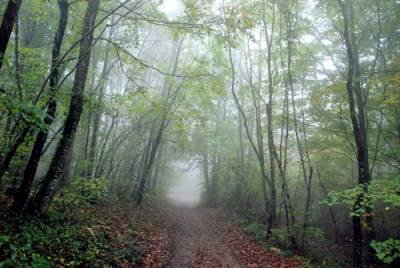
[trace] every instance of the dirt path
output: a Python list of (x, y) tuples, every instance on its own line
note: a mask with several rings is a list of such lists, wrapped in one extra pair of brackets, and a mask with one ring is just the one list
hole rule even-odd
[(241, 267), (236, 261), (229, 249), (225, 245), (220, 233), (216, 227), (210, 225), (209, 211), (198, 208), (176, 207), (173, 212), (177, 224), (175, 232), (174, 251), (170, 266), (175, 268), (182, 267)]
[(222, 212), (218, 210), (200, 208), (175, 206), (170, 209), (169, 215), (174, 218), (174, 236), (172, 257), (167, 267), (173, 268), (188, 267), (223, 267), (227, 268), (246, 267), (262, 267), (269, 268), (281, 267), (291, 268), (299, 266), (297, 262), (279, 256), (274, 253), (268, 251), (249, 240), (245, 234), (238, 228), (227, 221)]

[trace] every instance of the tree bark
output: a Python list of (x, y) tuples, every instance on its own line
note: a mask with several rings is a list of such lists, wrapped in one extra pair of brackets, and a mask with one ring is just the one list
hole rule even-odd
[(61, 140), (58, 145), (48, 171), (37, 194), (34, 196), (29, 204), (28, 210), (32, 213), (42, 213), (46, 211), (52, 200), (55, 193), (57, 184), (65, 172), (67, 159), (69, 154), (72, 150), (74, 139), (79, 123), (83, 107), (83, 95), (90, 61), (93, 39), (93, 28), (95, 24), (96, 18), (99, 8), (100, 0), (89, 0), (83, 23), (82, 38), (76, 71), (72, 91), (72, 95), (68, 114), (66, 120)]
[[(344, 25), (343, 34), (347, 55), (347, 75), (346, 88), (348, 97), (349, 107), (353, 131), (356, 147), (356, 152), (358, 167), (358, 184), (363, 188), (363, 192), (356, 199), (353, 208), (354, 215), (352, 217), (354, 241), (353, 248), (353, 267), (364, 267), (363, 254), (362, 223), (359, 211), (362, 206), (362, 202), (368, 190), (368, 185), (371, 179), (369, 165), (365, 104), (365, 99), (361, 85), (361, 73), (358, 52), (355, 35), (353, 16), (353, 8), (351, 2), (347, 0), (337, 0), (341, 10)], [(365, 229), (367, 235), (365, 241), (368, 248), (368, 261), (371, 261), (373, 257), (373, 251), (369, 245), (375, 236), (373, 222), (372, 212), (370, 208), (366, 208), (365, 219), (366, 226)]]
[[(334, 233), (335, 237), (335, 242), (338, 242), (339, 234), (337, 226), (337, 222), (334, 211), (333, 210), (331, 206), (328, 206), (328, 210), (333, 224)], [(317, 169), (317, 174), (319, 183), (321, 188), (324, 193), (326, 198), (327, 198), (329, 193), (328, 191), (322, 182), (321, 177), (321, 176), (318, 170)]]
[[(96, 157), (96, 148), (98, 137), (98, 132), (100, 124), (102, 114), (101, 107), (100, 107), (103, 101), (104, 96), (104, 92), (107, 85), (108, 76), (109, 72), (108, 68), (109, 64), (109, 56), (111, 47), (110, 43), (107, 43), (104, 61), (103, 63), (103, 67), (99, 82), (99, 91), (95, 107), (93, 123), (93, 130), (89, 150), (88, 168), (87, 169), (88, 173), (88, 177), (94, 177), (95, 173), (94, 164)], [(108, 39), (112, 39), (113, 32), (113, 28), (110, 28)], [(114, 24), (113, 16), (110, 23)]]
[(142, 203), (144, 195), (146, 182), (151, 170), (157, 150), (162, 138), (163, 132), (166, 126), (166, 121), (167, 120), (163, 119), (159, 128), (157, 132), (156, 136), (153, 141), (153, 135), (150, 133), (147, 153), (144, 161), (144, 165), (142, 170), (139, 174), (139, 182), (134, 193), (134, 198), (135, 206), (140, 206)]
[(155, 189), (157, 187), (160, 174), (160, 171), (163, 160), (164, 146), (165, 142), (161, 141), (160, 148), (156, 158), (157, 158), (156, 161), (157, 165), (156, 165), (155, 169), (151, 182), (151, 189)]
[(0, 71), (1, 69), (3, 64), (4, 58), (8, 44), (14, 25), (17, 18), (18, 14), (22, 1), (23, 0), (9, 0), (7, 7), (3, 16), (2, 22), (0, 26)]
[(14, 198), (14, 201), (11, 209), (18, 212), (22, 210), (27, 202), (38, 166), (48, 135), (49, 129), (53, 122), (56, 115), (56, 110), (57, 106), (56, 95), (59, 78), (59, 70), (60, 66), (59, 61), (61, 47), (68, 19), (68, 0), (58, 0), (58, 3), (60, 14), (57, 31), (56, 31), (53, 44), (52, 55), (52, 66), (50, 70), (50, 81), (49, 98), (47, 102), (47, 108), (46, 117), (43, 119), (47, 129), (41, 129), (37, 136), (29, 159), (25, 169), (23, 179), (17, 192)]
[(275, 6), (272, 7), (272, 18), (271, 31), (269, 35), (266, 20), (265, 10), (266, 4), (264, 0), (263, 5), (264, 5), (263, 12), (263, 21), (264, 31), (267, 47), (267, 63), (268, 85), (268, 102), (266, 106), (267, 122), (267, 134), (269, 157), (270, 171), (269, 182), (268, 184), (270, 192), (269, 214), (269, 218), (267, 224), (267, 230), (269, 233), (276, 223), (276, 198), (275, 175), (275, 147), (273, 134), (272, 127), (272, 115), (273, 93), (273, 85), (272, 62), (272, 57), (273, 37), (274, 33), (275, 13)]
[(30, 131), (30, 127), (24, 127), (20, 134), (18, 136), (15, 141), (7, 151), (3, 157), (0, 163), (0, 181), (1, 183), (1, 179), (7, 170), (20, 145), (24, 142), (26, 137)]
[(15, 23), (15, 27), (14, 36), (15, 34), (14, 43), (14, 47), (15, 45), (14, 52), (15, 56), (14, 60), (15, 68), (15, 78), (18, 92), (17, 93), (18, 98), (21, 103), (23, 100), (23, 98), (21, 80), (20, 73), (21, 75), (20, 57), (19, 50), (20, 50), (19, 46), (20, 42), (19, 25), (19, 16), (17, 15)]
[[(266, 184), (269, 179), (265, 169), (263, 146), (260, 146), (259, 142), (256, 144), (253, 139), (245, 113), (240, 103), (237, 95), (235, 90), (236, 82), (236, 73), (234, 64), (233, 59), (231, 43), (231, 33), (229, 27), (225, 21), (225, 24), (228, 38), (227, 43), (229, 60), (230, 64), (231, 74), (231, 83), (230, 87), (233, 98), (239, 112), (243, 118), (243, 122), (247, 137), (253, 150), (256, 155), (259, 164), (261, 175), (261, 184), (264, 202), (268, 214), (268, 205), (269, 201), (266, 189)], [(257, 137), (257, 141), (260, 141), (259, 134), (258, 132)], [(224, 18), (226, 21), (225, 13), (224, 9)], [(270, 229), (266, 231), (270, 233)]]
[[(277, 164), (282, 182), (282, 193), (284, 202), (284, 206), (287, 229), (289, 239), (291, 246), (293, 250), (297, 250), (298, 247), (295, 235), (293, 230), (296, 220), (286, 177), (287, 170), (288, 154), (289, 121), (290, 114), (289, 113), (289, 79), (287, 74), (284, 78), (285, 91), (284, 94), (284, 101), (282, 109), (281, 135), (280, 139), (279, 154), (275, 151), (276, 158), (278, 163)], [(284, 27), (281, 20), (281, 24), (278, 43), (279, 43), (280, 53), (281, 67), (283, 72), (285, 72), (285, 65), (283, 57), (282, 36), (282, 30)], [(284, 9), (280, 8), (281, 15), (280, 18), (284, 16)], [(287, 17), (285, 22), (288, 27), (288, 22), (289, 18), (287, 13)], [(288, 39), (290, 35), (288, 31), (290, 26), (287, 29), (287, 33)], [(287, 51), (288, 55), (290, 50), (288, 46)], [(288, 6), (286, 12), (290, 12)], [(288, 1), (284, 3), (288, 5)]]
[(117, 117), (115, 116), (113, 116), (111, 120), (111, 123), (103, 142), (100, 152), (100, 153), (94, 173), (94, 177), (98, 177), (102, 176), (105, 163), (105, 158), (104, 156), (106, 152), (106, 147), (112, 131), (115, 125), (115, 124)]

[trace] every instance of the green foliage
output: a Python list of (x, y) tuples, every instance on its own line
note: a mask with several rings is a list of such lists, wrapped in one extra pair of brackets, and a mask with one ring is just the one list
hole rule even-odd
[(355, 215), (360, 216), (365, 213), (367, 207), (371, 207), (370, 199), (366, 198), (366, 196), (364, 192), (363, 185), (357, 185), (356, 187), (348, 189), (341, 191), (333, 191), (328, 194), (328, 198), (320, 203), (332, 206), (339, 204), (343, 204), (351, 208), (353, 207), (356, 201), (360, 196), (365, 196), (361, 200), (361, 204), (358, 208), (351, 211), (351, 215)]
[(89, 202), (93, 202), (99, 199), (102, 199), (106, 197), (106, 195), (108, 187), (108, 182), (106, 178), (104, 177), (99, 177), (101, 178), (96, 178), (88, 180), (89, 179), (84, 178), (80, 178), (78, 179), (74, 182), (72, 184), (73, 189), (77, 190), (79, 189), (82, 196), (84, 198)]
[(272, 231), (272, 236), (271, 238), (273, 242), (277, 244), (281, 247), (286, 248), (290, 248), (289, 235), (286, 227), (277, 227), (279, 228), (274, 228), (270, 231)]
[(0, 113), (8, 112), (12, 116), (16, 118), (20, 117), (26, 125), (40, 129), (45, 129), (46, 127), (43, 121), (44, 113), (39, 107), (35, 106), (30, 102), (23, 102), (16, 99), (8, 98), (10, 97), (0, 94)]
[[(400, 207), (400, 195), (398, 194), (400, 189), (400, 175), (391, 179), (376, 179), (372, 180), (370, 184), (366, 185), (360, 184), (352, 188), (341, 191), (333, 191), (328, 194), (328, 198), (320, 203), (332, 206), (339, 204), (343, 204), (351, 208), (353, 207), (355, 202), (359, 196), (364, 196), (361, 200), (361, 206), (351, 212), (352, 215), (356, 215), (360, 216), (364, 214), (367, 208), (373, 208), (376, 203), (380, 202), (386, 205), (396, 207)], [(387, 211), (391, 207), (386, 207)]]
[(115, 252), (115, 257), (119, 259), (123, 259), (127, 260), (132, 263), (136, 262), (141, 259), (144, 253), (143, 248), (140, 246), (139, 239), (137, 238), (127, 241), (124, 240), (120, 242), (125, 246), (116, 251)]
[[(379, 179), (373, 180), (370, 186), (371, 199), (376, 202), (380, 201), (389, 206), (400, 208), (400, 176), (389, 179)], [(385, 208), (389, 210), (389, 207)]]
[(308, 227), (306, 230), (306, 237), (313, 240), (323, 240), (325, 239), (324, 234), (322, 229), (317, 227)]
[(248, 234), (251, 239), (257, 241), (261, 241), (265, 239), (266, 235), (266, 229), (265, 225), (257, 223), (251, 223), (244, 227), (245, 232)]
[[(0, 261), (0, 267), (47, 267), (58, 263), (70, 266), (76, 266), (86, 261), (92, 261), (89, 256), (93, 255), (91, 251), (98, 251), (93, 246), (94, 241), (91, 241), (89, 237), (85, 234), (80, 232), (80, 226), (63, 226), (61, 223), (52, 225), (44, 224), (38, 221), (32, 221), (26, 224), (22, 224), (18, 232), (10, 230), (14, 235), (2, 243), (4, 261)], [(68, 258), (68, 262), (64, 263), (66, 258)], [(85, 242), (81, 240), (89, 240)]]
[(312, 265), (311, 260), (307, 258), (300, 256), (294, 256), (293, 259), (301, 261), (302, 264), (301, 264), (300, 268), (312, 268), (316, 266)]
[[(67, 218), (61, 217), (59, 213), (51, 212), (46, 220), (41, 219), (23, 218), (14, 221), (3, 219), (0, 223), (2, 233), (0, 237), (0, 268), (19, 267), (118, 267), (122, 262), (134, 264), (140, 261), (143, 255), (143, 250), (136, 232), (132, 230), (134, 222), (127, 222), (123, 229), (118, 226), (110, 228), (110, 220), (114, 219), (104, 211), (99, 214), (92, 208), (84, 210), (77, 206), (72, 216)], [(107, 213), (113, 209), (108, 208)]]
[(70, 210), (78, 206), (88, 206), (88, 205), (104, 199), (107, 197), (108, 189), (108, 180), (104, 177), (90, 179), (82, 177), (78, 177), (59, 194), (55, 198), (54, 205), (57, 209), (61, 207), (65, 210)]
[(398, 258), (400, 258), (400, 240), (390, 239), (387, 240), (382, 242), (373, 241), (371, 242), (371, 246), (373, 247), (376, 252), (376, 256), (383, 262), (387, 264), (391, 263)]

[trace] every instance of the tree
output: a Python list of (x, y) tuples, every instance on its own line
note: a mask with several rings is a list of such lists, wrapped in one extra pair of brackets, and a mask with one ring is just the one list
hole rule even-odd
[(27, 208), (30, 213), (41, 213), (45, 212), (50, 204), (55, 193), (57, 185), (67, 168), (67, 162), (68, 158), (71, 153), (75, 136), (79, 123), (83, 107), (83, 96), (90, 60), (93, 41), (94, 27), (99, 7), (100, 0), (90, 0), (84, 16), (82, 32), (82, 40), (80, 46), (80, 50), (72, 89), (72, 93), (69, 110), (65, 123), (61, 139), (59, 142), (49, 168), (39, 190), (29, 203)]
[[(133, 193), (134, 205), (139, 206), (142, 204), (146, 183), (149, 178), (160, 143), (162, 143), (163, 134), (165, 130), (171, 122), (171, 116), (174, 110), (175, 101), (182, 87), (183, 80), (178, 86), (177, 89), (173, 90), (173, 84), (167, 81), (164, 81), (162, 94), (161, 119), (151, 126), (145, 152), (142, 159), (143, 163), (139, 173), (139, 180)], [(176, 75), (177, 71), (183, 42), (185, 38), (180, 38), (176, 43), (176, 47), (173, 54), (172, 75)]]
[[(104, 92), (107, 85), (110, 65), (109, 63), (111, 44), (107, 43), (105, 50), (105, 54), (104, 58), (103, 67), (98, 84), (99, 91), (98, 93), (95, 112), (94, 113), (93, 127), (90, 145), (89, 148), (89, 155), (87, 173), (88, 177), (93, 177), (95, 174), (94, 166), (95, 167), (94, 163), (96, 159), (96, 148), (98, 140), (98, 131), (100, 126), (101, 116), (101, 108), (102, 102), (104, 98)], [(112, 41), (113, 32), (113, 28), (110, 28), (108, 39)], [(114, 24), (114, 17), (111, 18), (111, 24)]]
[[(366, 122), (365, 101), (366, 103), (365, 94), (361, 85), (361, 75), (358, 51), (354, 27), (353, 7), (351, 2), (347, 0), (338, 0), (342, 15), (344, 28), (343, 34), (347, 55), (347, 76), (346, 87), (352, 126), (356, 147), (356, 151), (358, 167), (358, 183), (363, 187), (364, 192), (368, 192), (368, 184), (371, 182), (368, 152), (367, 127)], [(354, 237), (353, 256), (353, 267), (363, 267), (363, 257), (362, 250), (363, 246), (361, 217), (360, 213), (364, 195), (361, 193), (356, 199), (353, 208), (353, 213), (352, 217)], [(375, 236), (372, 218), (372, 211), (368, 208), (365, 215), (367, 224), (366, 231), (367, 235), (366, 242), (368, 246)]]
[(22, 2), (22, 0), (9, 0), (0, 26), (0, 38), (1, 36), (0, 43), (0, 71), (1, 69), (3, 64), (4, 58), (8, 44), (13, 28), (18, 16), (18, 12)]
[(60, 73), (60, 52), (68, 20), (68, 0), (58, 0), (58, 4), (60, 13), (57, 31), (55, 33), (52, 52), (52, 60), (50, 72), (49, 96), (48, 96), (46, 116), (44, 119), (45, 129), (41, 129), (37, 135), (32, 151), (25, 169), (23, 178), (19, 188), (14, 198), (14, 202), (11, 209), (17, 211), (21, 211), (28, 199), (32, 185), (44, 147), (48, 136), (48, 132), (56, 116), (57, 103), (56, 96)]

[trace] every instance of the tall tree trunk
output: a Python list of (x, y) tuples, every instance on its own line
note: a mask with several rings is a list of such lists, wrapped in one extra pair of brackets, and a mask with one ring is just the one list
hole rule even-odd
[[(107, 43), (103, 65), (103, 67), (99, 82), (99, 90), (95, 107), (93, 123), (93, 130), (89, 150), (88, 168), (87, 169), (88, 173), (88, 177), (93, 177), (95, 173), (94, 164), (96, 157), (96, 149), (98, 137), (98, 132), (100, 124), (102, 114), (101, 107), (103, 101), (105, 88), (106, 89), (109, 71), (109, 56), (111, 47), (111, 43)], [(112, 27), (109, 32), (108, 39), (111, 40), (112, 38), (114, 28)], [(111, 24), (114, 24), (114, 15), (111, 20)]]
[[(210, 192), (211, 187), (210, 186), (209, 169), (208, 150), (203, 152), (202, 159), (203, 172), (205, 183), (205, 198), (207, 206), (210, 206), (211, 203), (210, 198), (211, 193)], [(208, 145), (204, 145), (205, 147)]]
[(134, 197), (135, 206), (140, 206), (142, 203), (145, 191), (146, 182), (151, 170), (157, 150), (162, 138), (163, 132), (166, 126), (166, 121), (164, 118), (160, 126), (154, 139), (152, 134), (150, 134), (149, 139), (147, 155), (145, 159), (143, 168), (139, 175), (139, 182), (135, 190)]
[[(172, 92), (172, 83), (165, 81), (164, 84), (162, 95), (165, 99), (164, 100), (163, 114), (156, 134), (154, 138), (151, 130), (149, 141), (149, 154), (145, 163), (144, 167), (143, 172), (140, 173), (139, 182), (134, 192), (134, 201), (136, 206), (140, 206), (143, 200), (145, 190), (146, 182), (151, 171), (153, 165), (154, 159), (158, 149), (159, 145), (162, 140), (164, 131), (168, 126), (171, 120), (169, 117), (173, 111), (172, 110), (173, 105), (176, 98), (182, 86), (183, 80), (176, 90)], [(182, 49), (184, 38), (182, 38), (177, 40), (177, 45), (174, 52), (173, 57), (173, 63), (171, 72), (174, 76), (176, 74), (178, 67), (179, 60)]]
[(0, 70), (1, 70), (3, 63), (4, 58), (8, 44), (13, 28), (17, 18), (20, 6), (21, 6), (22, 0), (9, 0), (7, 7), (3, 16), (3, 18), (0, 27)]
[(164, 146), (165, 142), (163, 141), (161, 141), (159, 152), (157, 153), (157, 157), (156, 162), (157, 164), (154, 171), (153, 177), (151, 181), (151, 189), (155, 189), (157, 187), (160, 174), (160, 170), (162, 165), (163, 159)]
[[(296, 18), (292, 18), (290, 3), (293, 1), (289, 1), (284, 3), (288, 6), (286, 6), (286, 23), (287, 45), (287, 75), (285, 83), (286, 88), (290, 91), (291, 95), (291, 100), (295, 135), (297, 147), (300, 158), (300, 164), (303, 177), (306, 195), (305, 205), (303, 218), (302, 227), (300, 234), (299, 247), (300, 252), (304, 252), (305, 246), (306, 235), (306, 231), (308, 224), (308, 216), (311, 204), (311, 186), (313, 171), (310, 160), (306, 144), (307, 140), (305, 130), (303, 130), (304, 138), (304, 148), (300, 136), (300, 131), (298, 125), (298, 120), (295, 101), (295, 97), (293, 81), (292, 66), (292, 55), (293, 33), (295, 31), (295, 27), (292, 25), (292, 21), (296, 21)], [(295, 1), (292, 2), (296, 3)], [(304, 128), (304, 121), (303, 126)]]
[(104, 170), (105, 160), (106, 162), (106, 157), (104, 156), (106, 152), (106, 147), (112, 131), (115, 125), (117, 118), (117, 116), (113, 116), (111, 120), (111, 123), (103, 142), (100, 152), (96, 167), (94, 173), (94, 177), (98, 177), (102, 176)]
[[(286, 176), (287, 172), (288, 152), (289, 124), (290, 113), (289, 112), (289, 87), (288, 76), (287, 73), (284, 77), (284, 84), (285, 88), (284, 95), (284, 102), (282, 106), (282, 113), (281, 132), (279, 148), (279, 155), (275, 149), (275, 155), (279, 172), (282, 182), (282, 192), (284, 204), (285, 217), (289, 241), (290, 241), (292, 250), (297, 250), (298, 248), (296, 237), (294, 230), (296, 220), (293, 206), (292, 205), (291, 197)], [(284, 22), (288, 27), (289, 13), (288, 1), (282, 3), (279, 9), (280, 15), (279, 39), (278, 41), (280, 53), (280, 57), (282, 72), (285, 73), (285, 63), (283, 54), (284, 50), (282, 46), (283, 43), (282, 38), (283, 29), (285, 29)], [(287, 30), (288, 39), (290, 35), (288, 29)], [(285, 20), (283, 21), (284, 16), (287, 15)]]
[(245, 152), (243, 136), (243, 119), (241, 115), (242, 114), (238, 114), (238, 132), (239, 148), (238, 155), (239, 161), (238, 172), (236, 173), (237, 177), (235, 186), (237, 195), (236, 203), (239, 207), (240, 210), (243, 211), (247, 209), (245, 202), (245, 197), (244, 199), (243, 193), (245, 193), (244, 188), (244, 181), (246, 177)]
[[(335, 238), (335, 242), (338, 242), (339, 234), (337, 225), (337, 221), (335, 215), (335, 214), (331, 206), (328, 206), (329, 215), (330, 215), (333, 225), (334, 232)], [(327, 198), (329, 193), (328, 191), (322, 182), (321, 177), (321, 176), (318, 170), (317, 169), (317, 174), (319, 183), (321, 188), (324, 193), (326, 198)]]
[[(248, 121), (245, 113), (241, 105), (235, 89), (236, 85), (236, 73), (234, 64), (233, 59), (231, 43), (231, 34), (230, 29), (226, 21), (226, 14), (224, 9), (225, 25), (226, 27), (228, 40), (227, 41), (228, 53), (230, 65), (231, 75), (231, 84), (230, 88), (236, 105), (243, 119), (243, 122), (247, 137), (253, 150), (256, 155), (260, 169), (261, 174), (260, 179), (261, 177), (261, 184), (264, 202), (268, 214), (268, 206), (269, 202), (267, 193), (266, 188), (266, 184), (269, 179), (265, 167), (264, 155), (263, 146), (260, 146), (260, 142), (259, 133), (257, 133), (257, 144), (254, 142), (251, 131), (249, 127)], [(270, 235), (270, 230), (267, 229), (268, 235)]]
[[(361, 86), (361, 73), (358, 52), (355, 35), (353, 16), (353, 9), (351, 1), (345, 0), (337, 0), (340, 7), (343, 18), (344, 29), (343, 34), (347, 55), (348, 65), (346, 87), (348, 97), (349, 107), (353, 131), (356, 147), (356, 152), (358, 167), (358, 182), (364, 191), (356, 199), (353, 208), (353, 214), (352, 218), (354, 238), (353, 251), (353, 267), (363, 267), (363, 247), (362, 230), (363, 230), (361, 218), (359, 214), (365, 194), (368, 192), (368, 185), (371, 179), (369, 166), (367, 132), (365, 106), (365, 95)], [(366, 233), (366, 237), (365, 241), (368, 248), (368, 261), (371, 261), (373, 257), (373, 252), (369, 245), (371, 241), (375, 236), (371, 209), (367, 208), (365, 213)]]
[(21, 73), (20, 59), (19, 52), (20, 48), (19, 43), (20, 45), (19, 23), (19, 19), (18, 14), (16, 20), (15, 25), (15, 29), (14, 33), (15, 37), (14, 39), (15, 45), (14, 51), (15, 56), (14, 60), (15, 68), (15, 78), (18, 92), (17, 93), (18, 98), (21, 103), (23, 100), (22, 88), (20, 75)]
[(14, 198), (14, 201), (11, 209), (15, 211), (21, 211), (25, 205), (30, 193), (32, 185), (38, 166), (48, 135), (48, 131), (53, 122), (56, 115), (57, 102), (56, 99), (56, 94), (59, 78), (59, 70), (60, 66), (59, 61), (61, 45), (63, 40), (68, 19), (68, 0), (58, 0), (58, 3), (60, 14), (57, 31), (56, 31), (53, 44), (52, 55), (52, 66), (50, 70), (50, 85), (46, 116), (44, 120), (47, 129), (40, 130), (37, 136), (29, 159), (25, 169), (23, 179), (17, 192)]
[(273, 129), (272, 123), (273, 119), (272, 118), (273, 92), (273, 85), (272, 62), (272, 57), (273, 37), (274, 33), (275, 13), (275, 7), (273, 2), (271, 31), (268, 35), (268, 30), (265, 11), (266, 5), (264, 1), (263, 16), (263, 21), (264, 31), (267, 47), (267, 63), (268, 85), (268, 102), (266, 106), (267, 122), (267, 134), (269, 157), (270, 171), (269, 184), (268, 184), (270, 192), (269, 216), (267, 229), (270, 230), (273, 228), (276, 223), (276, 198), (275, 175), (275, 147), (273, 134), (272, 127)]
[(82, 38), (76, 71), (72, 91), (71, 101), (62, 136), (50, 165), (49, 169), (38, 192), (31, 201), (28, 208), (30, 212), (37, 213), (41, 213), (46, 211), (52, 200), (56, 190), (56, 186), (67, 168), (66, 164), (68, 156), (73, 146), (74, 139), (79, 123), (83, 107), (83, 95), (89, 66), (92, 47), (94, 26), (99, 7), (100, 0), (89, 0), (85, 14), (83, 23)]
[[(205, 201), (207, 206), (209, 206), (211, 202), (210, 201), (210, 195), (211, 195), (210, 191), (211, 187), (210, 186), (209, 165), (209, 161), (208, 156), (209, 156), (208, 147), (208, 143), (205, 137), (203, 141), (202, 162), (203, 174), (205, 182)], [(204, 119), (201, 123), (201, 127), (204, 129), (207, 129), (206, 123)]]

